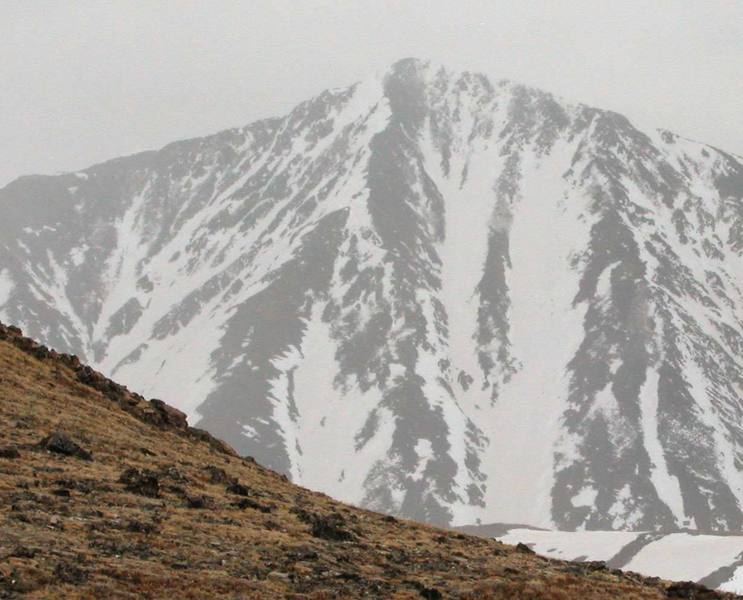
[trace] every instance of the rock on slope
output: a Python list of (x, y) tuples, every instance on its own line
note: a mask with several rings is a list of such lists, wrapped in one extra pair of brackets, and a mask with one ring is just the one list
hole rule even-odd
[(0, 598), (220, 598), (517, 598), (730, 598), (691, 584), (675, 584), (608, 569), (601, 564), (579, 565), (538, 557), (529, 551), (354, 508), (289, 483), (286, 478), (257, 465), (201, 431), (187, 427), (180, 412), (158, 401), (148, 402), (79, 363), (74, 357), (58, 355), (0, 324)]
[(435, 523), (518, 522), (565, 528), (741, 530), (743, 415), (743, 167), (738, 157), (664, 131), (640, 131), (619, 114), (562, 101), (542, 91), (469, 73), (457, 73), (412, 59), (398, 62), (381, 78), (330, 91), (301, 104), (288, 115), (58, 176), (21, 178), (0, 191), (0, 316), (48, 343), (79, 355), (106, 373), (179, 407), (201, 426), (296, 482), (370, 508)]

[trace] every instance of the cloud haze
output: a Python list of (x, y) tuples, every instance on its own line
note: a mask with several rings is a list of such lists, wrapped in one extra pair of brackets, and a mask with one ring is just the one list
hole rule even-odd
[(345, 85), (383, 68), (398, 58), (412, 55), (536, 85), (574, 100), (617, 110), (639, 123), (666, 128), (743, 154), (743, 35), (743, 3), (728, 1), (585, 2), (449, 1), (342, 0), (219, 2), (32, 2), (0, 1), (0, 132), (0, 186), (22, 174), (77, 169), (102, 160), (283, 113), (294, 104), (326, 88)]

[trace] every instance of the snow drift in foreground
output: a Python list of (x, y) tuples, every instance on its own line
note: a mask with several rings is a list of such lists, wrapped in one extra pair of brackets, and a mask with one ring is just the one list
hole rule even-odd
[(585, 531), (570, 532), (542, 530), (520, 527), (501, 526), (505, 532), (494, 537), (508, 544), (525, 543), (538, 553), (549, 557), (576, 561), (597, 560), (606, 562), (608, 567), (628, 570), (672, 580), (695, 581), (708, 587), (743, 594), (743, 535), (707, 535), (694, 532), (683, 532), (664, 534), (653, 532)]

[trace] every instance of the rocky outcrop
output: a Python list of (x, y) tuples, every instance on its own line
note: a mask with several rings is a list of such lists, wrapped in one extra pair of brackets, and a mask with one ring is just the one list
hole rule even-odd
[(84, 449), (75, 442), (65, 433), (57, 431), (47, 436), (39, 442), (38, 447), (47, 451), (88, 461), (92, 460), (92, 453)]
[[(186, 414), (158, 399), (146, 400), (140, 395), (129, 391), (127, 387), (116, 383), (90, 367), (82, 364), (77, 356), (58, 352), (47, 347), (25, 336), (18, 327), (0, 324), (0, 340), (10, 343), (24, 352), (38, 359), (54, 364), (55, 362), (72, 370), (78, 382), (99, 392), (105, 397), (115, 402), (122, 408), (144, 422), (156, 425), (161, 428), (179, 431), (186, 435), (206, 442), (217, 451), (227, 454), (235, 455), (234, 450), (205, 431), (187, 426)], [(90, 460), (90, 453), (81, 448), (63, 432), (54, 432), (40, 442), (39, 446), (49, 451)]]

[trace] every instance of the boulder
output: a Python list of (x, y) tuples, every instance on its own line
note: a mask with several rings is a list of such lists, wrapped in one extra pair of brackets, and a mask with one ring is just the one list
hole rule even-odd
[(163, 427), (173, 427), (179, 429), (185, 429), (188, 427), (186, 414), (181, 411), (167, 404), (163, 401), (158, 399), (150, 399), (150, 406), (154, 409), (153, 420), (153, 424)]
[(159, 497), (160, 493), (160, 483), (157, 474), (148, 470), (142, 470), (132, 467), (125, 470), (119, 478), (119, 482), (124, 484), (128, 491), (141, 495), (151, 497)]
[(84, 449), (80, 446), (68, 435), (63, 432), (58, 431), (52, 433), (40, 441), (38, 445), (41, 448), (53, 453), (89, 461), (92, 460), (92, 453)]

